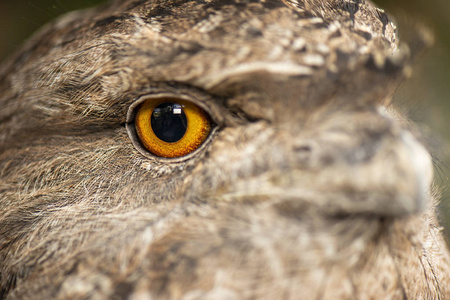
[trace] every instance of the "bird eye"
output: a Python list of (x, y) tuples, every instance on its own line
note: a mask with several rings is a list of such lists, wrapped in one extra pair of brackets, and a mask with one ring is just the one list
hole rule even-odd
[(149, 99), (137, 107), (135, 118), (135, 127), (138, 138), (144, 147), (150, 152), (157, 156), (168, 158), (182, 157), (198, 149), (205, 141), (209, 135), (212, 129), (210, 117), (198, 106), (188, 101), (175, 99)]

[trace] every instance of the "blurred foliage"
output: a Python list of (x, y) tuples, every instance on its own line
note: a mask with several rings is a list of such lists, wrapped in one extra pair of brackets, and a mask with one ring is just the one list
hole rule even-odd
[[(415, 71), (410, 79), (401, 85), (395, 97), (395, 103), (406, 103), (409, 117), (420, 124), (423, 129), (425, 137), (429, 142), (429, 147), (435, 158), (436, 165), (435, 170), (437, 182), (443, 187), (444, 193), (441, 208), (448, 223), (446, 228), (450, 228), (450, 194), (445, 188), (448, 184), (448, 166), (450, 166), (450, 149), (448, 145), (450, 140), (450, 103), (449, 99), (450, 91), (450, 1), (446, 0), (433, 0), (429, 1), (417, 0), (372, 0), (396, 17), (405, 17), (413, 22), (422, 23), (433, 31), (435, 36), (435, 46), (424, 54), (415, 66)], [(105, 1), (103, 0), (19, 0), (10, 1), (0, 0), (0, 60), (16, 50), (22, 42), (43, 24), (66, 12), (76, 9), (86, 8)], [(399, 35), (405, 34), (414, 34), (414, 29), (399, 25)]]
[(102, 0), (15, 0), (0, 0), (0, 59), (15, 51), (23, 42), (27, 38), (44, 24), (64, 13), (78, 9), (81, 9), (93, 6), (106, 1)]

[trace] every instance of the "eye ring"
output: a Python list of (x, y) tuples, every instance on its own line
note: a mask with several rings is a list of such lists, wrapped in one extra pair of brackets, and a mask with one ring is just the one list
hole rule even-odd
[[(192, 100), (187, 97), (171, 96), (167, 96), (159, 95), (160, 97), (143, 98), (139, 101), (135, 102), (129, 109), (126, 126), (129, 136), (137, 150), (148, 157), (156, 158), (173, 162), (181, 161), (189, 158), (193, 155), (207, 143), (216, 129), (216, 125), (212, 120), (209, 114), (201, 106), (194, 104)], [(166, 127), (153, 128), (155, 119), (164, 121), (175, 119), (176, 123), (180, 123), (181, 111), (183, 116), (182, 122), (186, 131), (171, 140), (164, 140), (171, 135), (164, 134)], [(163, 118), (158, 116), (163, 112)]]

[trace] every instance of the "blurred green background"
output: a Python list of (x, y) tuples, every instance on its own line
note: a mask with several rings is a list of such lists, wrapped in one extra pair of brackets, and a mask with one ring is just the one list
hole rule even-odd
[[(412, 78), (402, 84), (395, 96), (397, 103), (403, 103), (410, 117), (421, 125), (430, 144), (431, 149), (437, 163), (435, 169), (436, 180), (443, 188), (444, 192), (440, 209), (444, 216), (443, 221), (448, 223), (446, 227), (450, 229), (450, 193), (447, 188), (449, 182), (448, 178), (450, 162), (450, 129), (450, 70), (450, 0), (433, 0), (429, 1), (417, 0), (376, 0), (377, 3), (395, 17), (405, 16), (414, 22), (419, 22), (424, 24), (434, 32), (435, 38), (435, 46), (422, 55), (415, 67)], [(105, 1), (101, 0), (0, 0), (0, 60), (4, 59), (13, 52), (36, 30), (46, 22), (68, 11), (92, 6)], [(414, 29), (399, 26), (400, 37), (403, 33), (411, 33)]]
[[(435, 180), (440, 185), (442, 192), (441, 202), (439, 208), (441, 215), (441, 220), (445, 227), (450, 241), (450, 183), (449, 179), (450, 169), (450, 0), (432, 0), (428, 1), (418, 0), (378, 0), (374, 1), (384, 8), (392, 15), (400, 19), (405, 17), (409, 19), (407, 23), (416, 22), (421, 23), (433, 32), (435, 41), (433, 47), (425, 51), (414, 66), (414, 72), (411, 78), (402, 83), (394, 98), (397, 103), (405, 103), (409, 110), (409, 117), (420, 125), (428, 142), (428, 147), (434, 158), (435, 166)], [(399, 28), (400, 38), (404, 32), (407, 36), (412, 29), (402, 25), (400, 21)]]

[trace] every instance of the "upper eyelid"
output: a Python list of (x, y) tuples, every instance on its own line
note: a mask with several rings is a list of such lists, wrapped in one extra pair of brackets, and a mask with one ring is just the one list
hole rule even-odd
[(160, 92), (144, 94), (139, 97), (129, 106), (126, 118), (126, 123), (128, 124), (134, 122), (135, 115), (137, 107), (143, 103), (148, 100), (155, 99), (175, 99), (184, 100), (192, 103), (198, 106), (204, 110), (211, 118), (214, 123), (220, 127), (224, 124), (223, 109), (220, 109), (213, 99), (204, 95), (199, 95), (198, 93), (180, 92), (176, 93), (168, 92)]

